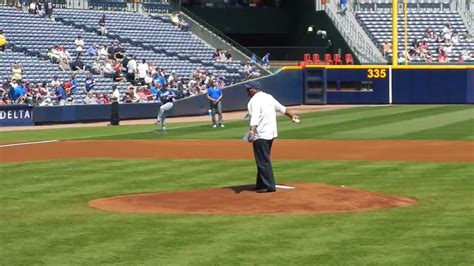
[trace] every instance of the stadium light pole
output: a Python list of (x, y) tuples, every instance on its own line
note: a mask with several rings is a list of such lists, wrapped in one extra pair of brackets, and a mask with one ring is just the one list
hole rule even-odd
[(398, 63), (398, 13), (398, 0), (393, 0), (392, 3), (392, 65), (397, 67)]

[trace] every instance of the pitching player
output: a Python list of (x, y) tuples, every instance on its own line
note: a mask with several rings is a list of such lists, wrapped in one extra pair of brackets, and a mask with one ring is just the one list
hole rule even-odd
[(250, 124), (247, 140), (253, 144), (253, 149), (257, 167), (257, 174), (256, 189), (257, 193), (275, 192), (276, 188), (270, 156), (273, 141), (278, 135), (277, 130), (276, 111), (286, 115), (296, 123), (299, 123), (299, 116), (294, 114), (284, 106), (279, 103), (273, 96), (262, 91), (262, 85), (258, 82), (250, 82), (245, 85), (249, 97), (251, 98), (248, 104), (248, 109)]
[(158, 90), (156, 99), (161, 105), (158, 113), (157, 120), (155, 124), (157, 124), (161, 126), (161, 130), (166, 130), (165, 121), (166, 117), (169, 113), (173, 107), (173, 103), (175, 99), (175, 94), (173, 90), (169, 89), (168, 88), (167, 84), (163, 84), (160, 88), (160, 90)]

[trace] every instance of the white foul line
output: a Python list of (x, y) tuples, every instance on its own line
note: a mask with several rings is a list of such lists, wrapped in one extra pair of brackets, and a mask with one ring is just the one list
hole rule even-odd
[(59, 140), (49, 140), (47, 141), (30, 142), (20, 143), (8, 144), (0, 145), (0, 148), (10, 147), (17, 146), (31, 145), (36, 144), (40, 144), (56, 142)]

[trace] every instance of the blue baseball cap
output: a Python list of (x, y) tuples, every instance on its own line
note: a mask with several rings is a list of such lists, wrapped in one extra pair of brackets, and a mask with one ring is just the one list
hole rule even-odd
[(245, 88), (249, 89), (253, 88), (257, 89), (261, 89), (262, 87), (261, 83), (257, 81), (251, 81), (244, 85), (245, 87)]

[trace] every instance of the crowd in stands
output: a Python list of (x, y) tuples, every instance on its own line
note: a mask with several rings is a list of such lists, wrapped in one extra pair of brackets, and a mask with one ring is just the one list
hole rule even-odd
[[(427, 63), (432, 63), (436, 62), (443, 63), (451, 63), (449, 58), (453, 52), (453, 46), (459, 44), (461, 38), (468, 42), (473, 40), (472, 36), (467, 32), (461, 36), (454, 28), (453, 30), (448, 20), (442, 28), (437, 32), (429, 28), (425, 30), (421, 39), (416, 38), (410, 43), (407, 52), (403, 51), (398, 53), (398, 63), (402, 63), (415, 61)], [(470, 51), (468, 47), (464, 47), (459, 54), (456, 54), (456, 63), (463, 63), (466, 61), (474, 59), (474, 51)], [(384, 57), (388, 58), (388, 55), (392, 53), (392, 43), (386, 40), (382, 45), (382, 49)], [(437, 46), (436, 51), (437, 57), (433, 57), (433, 53), (430, 49), (429, 43), (435, 42)]]

